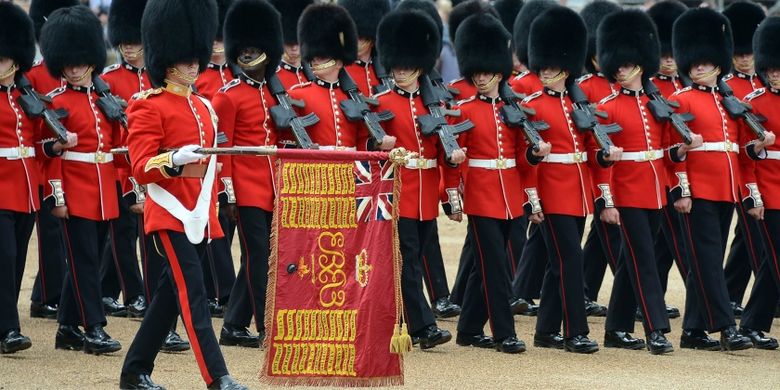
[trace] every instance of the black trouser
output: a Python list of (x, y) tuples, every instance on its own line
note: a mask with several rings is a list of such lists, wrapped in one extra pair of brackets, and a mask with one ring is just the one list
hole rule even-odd
[(620, 228), (616, 225), (612, 225), (600, 220), (600, 215), (604, 208), (600, 205), (596, 205), (593, 216), (591, 227), (583, 250), (584, 262), (584, 276), (585, 296), (592, 301), (597, 301), (599, 292), (604, 278), (607, 266), (608, 264), (614, 275), (620, 255), (621, 239)]
[[(152, 235), (146, 235), (143, 230), (142, 223), (143, 220), (141, 216), (139, 227), (139, 240), (142, 251), (142, 257), (143, 261), (142, 266), (143, 273), (144, 293), (146, 297), (147, 305), (153, 300), (160, 280), (165, 277), (164, 272), (166, 261), (164, 257), (155, 245), (155, 241)], [(170, 327), (171, 331), (176, 331), (177, 321), (175, 316)]]
[(241, 247), (241, 263), (237, 277), (230, 294), (230, 303), (224, 317), (224, 323), (245, 328), (249, 326), (254, 315), (256, 328), (258, 332), (264, 331), (264, 318), (268, 277), (270, 249), (270, 236), (272, 224), (272, 212), (254, 207), (238, 207), (238, 226), (239, 240)]
[(682, 215), (687, 247), (691, 248), (689, 259), (689, 271), (686, 281), (687, 294), (683, 324), (683, 329), (689, 330), (698, 329), (716, 332), (735, 324), (734, 315), (729, 302), (722, 265), (734, 208), (733, 203), (712, 201), (694, 198), (691, 213)]
[(548, 262), (546, 248), (542, 234), (538, 224), (530, 223), (528, 230), (528, 237), (523, 248), (517, 269), (514, 275), (512, 283), (512, 290), (514, 298), (522, 298), (528, 300), (539, 299), (540, 297), (546, 267)]
[(758, 222), (766, 248), (766, 253), (756, 277), (751, 294), (741, 318), (740, 326), (756, 330), (770, 332), (780, 292), (780, 210), (771, 210), (767, 209), (764, 216), (765, 220)]
[(450, 298), (451, 302), (458, 304), (463, 304), (467, 280), (473, 266), (474, 255), (472, 245), (473, 247), (473, 235), (469, 220), (467, 223), (467, 230), (459, 261), (458, 268), (451, 292)]
[(467, 279), (461, 314), (458, 323), (457, 331), (467, 334), (481, 334), (487, 321), (495, 341), (500, 341), (508, 337), (515, 336), (514, 322), (510, 307), (511, 290), (509, 273), (510, 265), (514, 260), (509, 258), (507, 248), (512, 233), (517, 231), (517, 224), (522, 224), (522, 217), (511, 219), (499, 219), (476, 216), (469, 216), (469, 228), (472, 232), (473, 242), (473, 264)]
[(688, 272), (687, 264), (689, 264), (688, 255), (689, 252), (686, 246), (685, 234), (683, 234), (683, 229), (682, 216), (674, 207), (674, 200), (667, 190), (667, 205), (663, 210), (663, 214), (661, 226), (661, 234), (656, 237), (662, 242), (656, 244), (656, 246), (663, 245), (667, 250), (657, 251), (656, 254), (659, 275), (664, 292), (666, 292), (668, 284), (668, 277), (672, 266), (675, 262), (683, 280), (686, 280)]
[(127, 198), (123, 196), (120, 184), (117, 182), (117, 188), (119, 203), (119, 218), (110, 222), (109, 233), (109, 241), (104, 247), (100, 269), (100, 275), (104, 297), (118, 298), (120, 290), (122, 293), (124, 302), (128, 303), (131, 299), (143, 295), (143, 283), (136, 254), (137, 248), (136, 244), (138, 237), (139, 221), (142, 225), (142, 217), (130, 211), (130, 206), (134, 205), (134, 197)]
[(163, 343), (173, 321), (180, 314), (184, 323), (198, 366), (205, 383), (209, 384), (220, 377), (228, 374), (224, 359), (218, 345), (213, 329), (206, 296), (201, 264), (201, 256), (205, 250), (205, 242), (196, 245), (189, 242), (185, 234), (171, 231), (159, 231), (152, 234), (153, 244), (160, 256), (166, 259), (157, 289), (139, 329), (128, 351), (121, 372), (128, 374), (152, 375), (155, 358)]
[[(658, 231), (663, 211), (637, 208), (619, 208), (623, 243), (620, 259), (617, 266), (605, 327), (605, 331), (634, 331), (634, 316), (638, 304), (643, 316), (645, 334), (658, 330), (668, 332), (670, 328), (668, 316), (665, 308), (664, 295), (659, 278), (654, 250), (654, 237)], [(629, 284), (632, 291), (626, 292), (623, 285)]]
[(231, 248), (233, 236), (236, 227), (236, 223), (222, 210), (219, 214), (219, 222), (224, 234), (224, 238), (214, 239), (208, 245), (202, 259), (202, 269), (204, 277), (206, 281), (206, 292), (209, 299), (219, 299), (221, 303), (225, 304), (229, 297), (236, 279), (235, 269), (233, 263)]
[(398, 221), (398, 228), (401, 254), (403, 261), (401, 279), (401, 288), (404, 306), (405, 318), (410, 333), (413, 334), (431, 325), (436, 325), (435, 318), (428, 303), (425, 299), (423, 291), (423, 272), (422, 249), (429, 245), (434, 226), (434, 220), (422, 221), (400, 217)]
[(42, 198), (42, 188), (40, 188), (41, 202), (41, 208), (36, 215), (36, 226), (38, 242), (38, 270), (35, 279), (30, 300), (37, 303), (54, 305), (59, 304), (65, 272), (65, 252), (61, 224), (60, 220), (51, 214), (54, 202), (53, 197), (45, 201)]
[(737, 216), (737, 226), (724, 269), (727, 288), (731, 302), (742, 303), (751, 275), (758, 273), (762, 259), (765, 255), (765, 250), (761, 236), (761, 229), (757, 220), (748, 215), (742, 204), (738, 203), (735, 208)]
[(584, 230), (585, 218), (565, 215), (551, 214), (546, 214), (541, 227), (549, 259), (544, 278), (538, 315), (536, 329), (540, 333), (554, 333), (560, 331), (562, 321), (564, 337), (568, 338), (589, 333), (584, 304), (583, 267), (583, 252), (580, 244)]
[(3, 272), (0, 272), (0, 337), (4, 336), (7, 331), (20, 328), (17, 306), (26, 260), (28, 246), (35, 220), (35, 213), (23, 213), (5, 210), (0, 210), (0, 268)]
[(450, 293), (439, 240), (437, 221), (434, 218), (430, 240), (428, 245), (422, 247), (423, 280), (424, 280), (430, 302), (432, 303), (440, 298), (449, 296)]
[(105, 324), (106, 320), (102, 304), (102, 292), (99, 276), (100, 254), (102, 250), (103, 237), (108, 233), (109, 221), (97, 221), (71, 216), (67, 219), (62, 219), (63, 234), (66, 250), (67, 267), (58, 314), (58, 321), (61, 325), (82, 326), (86, 328), (98, 324)]

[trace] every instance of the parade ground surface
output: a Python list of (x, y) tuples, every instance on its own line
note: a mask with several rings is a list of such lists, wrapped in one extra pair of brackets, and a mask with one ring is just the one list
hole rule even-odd
[[(453, 342), (423, 352), (416, 348), (405, 357), (405, 387), (417, 389), (508, 389), (519, 388), (570, 389), (680, 388), (691, 389), (776, 389), (780, 387), (780, 351), (747, 350), (734, 353), (680, 350), (681, 318), (671, 320), (672, 330), (668, 336), (675, 346), (675, 353), (663, 356), (652, 356), (645, 351), (629, 351), (603, 348), (604, 319), (589, 317), (590, 334), (603, 347), (594, 355), (580, 355), (557, 350), (541, 349), (532, 346), (535, 317), (515, 317), (518, 336), (528, 344), (528, 351), (518, 355), (508, 355), (493, 351), (457, 346), (454, 341), (457, 319), (440, 320), (438, 325), (453, 332)], [(37, 245), (33, 234), (19, 304), (23, 333), (32, 339), (33, 348), (11, 355), (0, 355), (0, 389), (116, 389), (124, 356), (139, 325), (137, 320), (110, 317), (106, 331), (122, 343), (123, 349), (117, 353), (101, 356), (54, 349), (55, 321), (29, 318), (29, 297), (37, 267)], [(152, 379), (169, 389), (205, 389), (192, 352), (175, 354), (159, 354)], [(262, 350), (233, 347), (222, 347), (229, 370), (236, 379), (251, 388), (268, 388), (257, 380), (263, 354)], [(466, 224), (457, 224), (442, 217), (438, 223), (449, 282), (453, 283)], [(684, 286), (678, 273), (674, 269), (670, 277), (667, 303), (684, 308)], [(607, 304), (613, 277), (608, 273), (599, 297), (600, 303)], [(772, 335), (780, 337), (780, 321), (776, 320)], [(214, 329), (218, 336), (222, 319), (213, 319)], [(234, 258), (238, 261), (238, 242), (237, 238), (233, 247)], [(643, 337), (641, 324), (637, 323), (636, 336)], [(186, 338), (183, 327), (179, 321), (179, 333)]]

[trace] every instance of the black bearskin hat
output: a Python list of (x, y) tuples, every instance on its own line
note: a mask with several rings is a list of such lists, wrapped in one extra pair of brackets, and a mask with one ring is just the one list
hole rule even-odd
[(269, 3), (265, 0), (236, 0), (226, 14), (224, 34), (224, 40), (227, 60), (235, 64), (243, 49), (255, 47), (267, 55), (265, 72), (267, 77), (274, 74), (281, 60), (283, 52), (282, 30), (279, 12)]
[(462, 75), (469, 80), (477, 73), (499, 73), (506, 79), (510, 76), (513, 69), (513, 62), (511, 50), (511, 35), (503, 26), (498, 18), (488, 13), (481, 13), (466, 19), (459, 28), (455, 40), (455, 50), (457, 54), (458, 65)]
[(579, 77), (583, 70), (587, 52), (586, 37), (586, 29), (583, 19), (573, 10), (561, 6), (557, 6), (545, 12), (535, 19), (531, 26), (528, 43), (529, 69), (536, 73), (545, 68), (552, 68), (557, 67), (569, 73), (567, 80), (567, 85), (573, 82)]
[(152, 83), (158, 87), (163, 85), (167, 69), (178, 63), (197, 60), (201, 71), (206, 68), (210, 60), (218, 24), (217, 17), (217, 6), (215, 0), (149, 0), (142, 19), (142, 38), (144, 49), (145, 63)]
[(330, 4), (316, 4), (307, 8), (301, 16), (298, 27), (298, 34), (301, 47), (301, 53), (304, 61), (309, 62), (316, 57), (331, 58), (342, 61), (345, 65), (353, 63), (357, 56), (357, 36), (355, 24), (347, 11), (341, 6)]
[(674, 23), (678, 17), (688, 10), (687, 6), (678, 0), (663, 0), (650, 7), (647, 11), (648, 15), (652, 18), (656, 26), (659, 37), (661, 48), (661, 54), (671, 56), (672, 54), (672, 28)]
[(489, 13), (498, 18), (499, 16), (493, 7), (481, 0), (468, 0), (460, 3), (451, 10), (448, 21), (450, 42), (454, 42), (458, 28), (464, 20), (473, 15), (486, 12)]
[(620, 5), (608, 0), (597, 0), (588, 4), (579, 12), (584, 22), (587, 29), (587, 43), (588, 47), (585, 64), (586, 70), (590, 73), (598, 73), (592, 60), (597, 55), (596, 51), (597, 31), (599, 25), (604, 18), (608, 15), (621, 10)]
[(356, 25), (358, 37), (370, 40), (375, 40), (378, 26), (381, 20), (390, 10), (390, 4), (388, 0), (338, 0), (338, 4), (345, 8), (349, 13)]
[(438, 55), (437, 50), (440, 46), (440, 37), (437, 25), (428, 15), (420, 11), (410, 10), (397, 10), (389, 13), (383, 18), (378, 27), (377, 36), (377, 46), (380, 60), (386, 69), (391, 70), (395, 68), (414, 69), (421, 69), (422, 73), (428, 73), (435, 65)]
[(752, 54), (753, 50), (752, 46), (753, 40), (753, 35), (758, 26), (766, 16), (764, 10), (758, 5), (749, 1), (739, 1), (731, 4), (723, 10), (723, 14), (729, 19), (732, 29), (735, 55), (746, 54)]
[(24, 10), (17, 5), (10, 2), (0, 2), (0, 20), (4, 20), (0, 28), (0, 57), (11, 58), (17, 66), (19, 75), (31, 69), (35, 55), (35, 35), (32, 21)]
[(79, 4), (79, 0), (34, 0), (30, 1), (29, 16), (33, 20), (36, 38), (40, 40), (41, 29), (51, 13), (58, 9), (74, 6)]
[(139, 44), (142, 42), (141, 37), (141, 20), (147, 0), (113, 0), (110, 7), (108, 23), (108, 36), (110, 44), (114, 47), (118, 47), (121, 44)]
[(231, 0), (216, 0), (217, 6), (217, 10), (218, 24), (215, 41), (223, 41), (225, 19), (227, 12), (231, 5), (233, 1)]
[(528, 51), (529, 49), (529, 34), (532, 22), (540, 15), (544, 12), (559, 5), (554, 0), (531, 0), (526, 2), (518, 14), (514, 22), (513, 29), (513, 40), (517, 57), (522, 64), (528, 65), (529, 61)]
[[(430, 17), (436, 24), (438, 28), (440, 36), (440, 41), (444, 41), (444, 29), (443, 22), (433, 1), (429, 0), (403, 0), (397, 4), (395, 10), (399, 11), (406, 10), (416, 10), (424, 13)], [(440, 52), (441, 50), (441, 46), (435, 51)], [(453, 46), (454, 42), (452, 42)]]
[(643, 78), (650, 78), (659, 71), (660, 57), (660, 45), (656, 28), (651, 18), (644, 12), (640, 10), (626, 10), (613, 13), (605, 17), (600, 24), (597, 33), (597, 45), (598, 61), (603, 73), (610, 82), (615, 82), (614, 76), (617, 72), (620, 66), (627, 64), (634, 64), (640, 66), (643, 70)]
[(106, 60), (106, 50), (101, 23), (95, 14), (88, 8), (84, 6), (76, 6), (67, 8), (62, 8), (55, 11), (50, 15), (41, 32), (41, 53), (46, 60), (45, 64), (49, 73), (58, 80), (62, 75), (65, 67), (85, 64), (91, 66), (99, 73), (104, 68)]
[(770, 68), (780, 68), (780, 16), (773, 16), (765, 19), (759, 26), (754, 35), (754, 53), (755, 67), (757, 72), (762, 75)]
[(513, 31), (514, 22), (523, 5), (523, 0), (496, 0), (493, 5), (494, 8), (498, 14), (502, 22), (507, 31)]
[(305, 8), (314, 3), (314, 0), (271, 0), (271, 4), (280, 12), (283, 32), (284, 43), (291, 45), (298, 44), (298, 22)]
[(732, 66), (733, 48), (732, 33), (729, 21), (724, 15), (710, 8), (695, 8), (687, 11), (677, 19), (673, 27), (673, 54), (681, 74), (687, 75), (694, 64), (709, 62), (721, 69), (720, 77), (724, 76), (730, 72)]

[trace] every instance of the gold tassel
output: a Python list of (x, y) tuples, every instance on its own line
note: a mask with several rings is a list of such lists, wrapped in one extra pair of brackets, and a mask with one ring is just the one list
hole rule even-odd
[(400, 352), (400, 329), (399, 331), (400, 326), (398, 327), (394, 326), (394, 332), (391, 338), (390, 348), (390, 352), (392, 353), (399, 354)]
[(408, 334), (407, 327), (402, 324), (401, 327), (401, 334), (399, 337), (399, 345), (401, 354), (412, 351), (412, 340), (410, 335)]

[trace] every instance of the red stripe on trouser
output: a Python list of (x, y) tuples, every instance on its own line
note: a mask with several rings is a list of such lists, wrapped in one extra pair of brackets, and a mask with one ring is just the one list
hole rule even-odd
[[(146, 237), (142, 227), (139, 224), (139, 241), (141, 246), (141, 250), (143, 254), (142, 261), (144, 265), (143, 270), (143, 278), (144, 288), (146, 292), (146, 296), (148, 300), (148, 303), (151, 303), (152, 297), (151, 290), (149, 286), (149, 271), (148, 273), (149, 262), (148, 251), (146, 245)], [(158, 279), (160, 276), (158, 274)]]
[(36, 213), (35, 218), (36, 229), (36, 233), (38, 240), (39, 245), (37, 245), (39, 260), (39, 270), (38, 274), (40, 279), (40, 288), (42, 300), (41, 304), (42, 303), (47, 303), (48, 301), (45, 278), (45, 262), (42, 255), (42, 250), (40, 228), (40, 222), (38, 213)]
[(754, 272), (757, 274), (760, 267), (758, 256), (756, 252), (754, 247), (753, 240), (750, 230), (749, 223), (751, 222), (745, 214), (744, 209), (740, 203), (736, 206), (739, 210), (743, 221), (743, 233), (745, 236), (747, 245), (751, 255), (749, 256), (752, 263)]
[(601, 220), (603, 239), (604, 237), (604, 246), (606, 247), (608, 254), (607, 252), (608, 261), (612, 266), (613, 274), (617, 268), (617, 260), (616, 260), (611, 246), (611, 242), (606, 223)]
[(71, 268), (70, 272), (72, 276), (73, 291), (76, 293), (76, 300), (79, 306), (80, 311), (82, 319), (82, 325), (86, 328), (88, 325), (86, 319), (83, 301), (81, 296), (78, 282), (78, 278), (76, 273), (75, 262), (72, 252), (70, 235), (68, 231), (67, 225), (63, 220), (62, 227), (63, 231), (65, 235), (66, 246), (67, 248), (69, 260), (68, 262)]
[(123, 297), (126, 302), (131, 297), (128, 297), (123, 274), (121, 268), (117, 254), (116, 249), (116, 240), (115, 242), (116, 232), (114, 222), (116, 220), (112, 220), (108, 222), (111, 230), (109, 235), (110, 245), (117, 276), (123, 296)]
[(487, 285), (485, 277), (484, 258), (481, 248), (481, 244), (479, 238), (479, 236), (477, 232), (476, 223), (472, 225), (472, 229), (475, 237), (475, 241), (477, 245), (477, 252), (479, 253), (480, 265), (482, 272), (483, 292), (486, 305), (486, 309), (488, 316), (489, 324), (491, 329), (491, 333), (495, 334), (493, 325), (491, 312), (490, 308), (488, 292)]
[(675, 235), (674, 225), (669, 214), (668, 210), (664, 207), (664, 214), (669, 230), (673, 243), (673, 248), (675, 252), (675, 259), (679, 269), (687, 277), (688, 272), (685, 267), (684, 261), (680, 252), (679, 251), (679, 243), (677, 238)]
[(563, 261), (558, 242), (552, 222), (550, 218), (547, 218), (548, 226), (553, 243), (556, 249), (556, 253), (558, 257), (559, 261), (559, 280), (561, 293), (561, 297), (564, 317), (565, 327), (565, 333), (566, 337), (571, 337), (570, 332), (569, 316), (567, 308), (565, 286), (564, 280)]
[(245, 276), (247, 283), (248, 290), (247, 290), (250, 300), (253, 314), (256, 322), (262, 321), (265, 319), (258, 317), (255, 307), (254, 291), (252, 287), (250, 267), (250, 256), (249, 247), (243, 230), (243, 226), (239, 217), (237, 223), (239, 233), (242, 244), (242, 254), (244, 258), (245, 266)]
[(179, 305), (180, 305), (182, 318), (190, 340), (191, 346), (203, 378), (207, 384), (211, 384), (213, 379), (208, 371), (198, 338), (193, 325), (192, 316), (186, 283), (180, 266), (179, 261), (169, 237), (166, 231), (160, 231), (159, 235), (169, 262), (178, 293)]
[(776, 254), (774, 242), (772, 238), (766, 225), (766, 221), (764, 219), (761, 223), (762, 228), (763, 228), (767, 238), (767, 243), (769, 247), (769, 251), (772, 257), (774, 266), (774, 270), (776, 274), (776, 280), (780, 281), (780, 264), (778, 263), (778, 259)]
[(624, 224), (620, 224), (621, 228), (623, 231), (628, 248), (631, 255), (632, 261), (640, 298), (645, 315), (642, 317), (647, 321), (648, 327), (652, 333), (655, 329), (650, 318), (642, 286), (640, 275), (636, 258), (633, 248), (633, 246), (630, 241), (628, 232)]
[(690, 215), (686, 213), (683, 217), (686, 226), (687, 232), (689, 238), (690, 246), (690, 260), (696, 271), (696, 279), (698, 283), (701, 293), (703, 300), (705, 304), (710, 325), (710, 329), (714, 327), (714, 323), (712, 314), (708, 298), (705, 290), (703, 285), (703, 281), (701, 275), (698, 258), (694, 247), (690, 223)]

